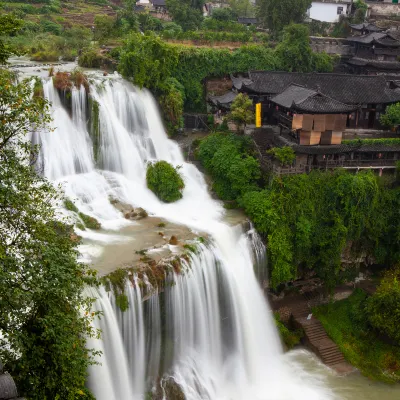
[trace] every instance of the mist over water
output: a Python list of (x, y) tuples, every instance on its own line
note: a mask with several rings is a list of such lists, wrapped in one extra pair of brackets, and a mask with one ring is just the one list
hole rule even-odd
[[(240, 226), (232, 228), (223, 222), (223, 209), (220, 203), (211, 198), (203, 177), (194, 165), (186, 163), (177, 144), (167, 138), (154, 100), (149, 92), (138, 90), (118, 76), (91, 79), (90, 97), (99, 104), (99, 135), (95, 138), (89, 133), (87, 107), (89, 100), (83, 87), (72, 91), (70, 110), (65, 109), (51, 79), (44, 83), (44, 94), (52, 103), (53, 131), (35, 133), (33, 141), (42, 145), (38, 165), (46, 176), (57, 184), (61, 183), (67, 196), (75, 202), (79, 210), (98, 219), (107, 230), (116, 230), (129, 223), (109, 201), (113, 198), (146, 209), (149, 213), (209, 234), (211, 239), (210, 244), (200, 245), (198, 254), (192, 254), (183, 274), (168, 274), (163, 294), (154, 293), (144, 300), (144, 292), (152, 293), (152, 286), (147, 280), (145, 290), (139, 286), (136, 275), (126, 286), (130, 309), (122, 313), (116, 305), (114, 295), (103, 289), (87, 289), (97, 298), (95, 309), (104, 313), (95, 325), (102, 330), (102, 340), (90, 340), (89, 346), (102, 351), (101, 364), (91, 367), (88, 385), (98, 400), (117, 400), (144, 399), (156, 380), (172, 377), (179, 384), (187, 400), (302, 400), (334, 399), (333, 395), (326, 385), (324, 377), (301, 369), (295, 359), (289, 362), (283, 353), (271, 313), (255, 275), (253, 265), (258, 271), (265, 260), (265, 250), (256, 233), (247, 235)], [(165, 160), (180, 168), (185, 184), (183, 199), (171, 204), (162, 203), (145, 185), (146, 163), (153, 160)], [(84, 231), (81, 235), (96, 240), (107, 240), (107, 234)]]

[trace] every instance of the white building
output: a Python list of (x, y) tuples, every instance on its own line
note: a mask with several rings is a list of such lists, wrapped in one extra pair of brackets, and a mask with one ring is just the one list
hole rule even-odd
[(308, 13), (308, 17), (314, 20), (333, 23), (339, 21), (340, 15), (349, 15), (351, 7), (352, 0), (319, 0), (313, 1)]

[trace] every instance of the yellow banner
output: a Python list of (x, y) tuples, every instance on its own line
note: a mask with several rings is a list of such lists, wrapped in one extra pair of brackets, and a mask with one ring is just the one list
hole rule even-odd
[(256, 128), (260, 128), (262, 126), (261, 119), (261, 103), (257, 103), (256, 106)]

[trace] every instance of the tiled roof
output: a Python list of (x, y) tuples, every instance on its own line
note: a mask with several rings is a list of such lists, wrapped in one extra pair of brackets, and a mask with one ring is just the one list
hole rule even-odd
[(150, 0), (150, 1), (153, 5), (154, 6), (166, 6), (166, 1), (164, 0)]
[(286, 108), (292, 108), (300, 112), (321, 113), (343, 113), (350, 112), (356, 109), (357, 107), (345, 104), (316, 91), (297, 85), (291, 85), (281, 93), (271, 99), (271, 101)]
[(247, 85), (251, 84), (251, 80), (247, 78), (241, 77), (243, 76), (236, 77), (231, 74), (230, 77), (232, 81), (234, 87), (239, 90), (242, 88), (243, 84), (246, 85)]
[(345, 39), (350, 42), (355, 42), (365, 44), (370, 44), (374, 41), (387, 37), (387, 34), (382, 32), (373, 32), (368, 34), (360, 36), (352, 36)]
[(373, 24), (367, 23), (362, 23), (360, 24), (350, 24), (350, 27), (355, 30), (360, 30), (358, 31), (366, 30), (370, 32), (378, 32), (382, 31), (382, 29)]
[(219, 105), (224, 105), (226, 106), (233, 102), (237, 95), (237, 93), (230, 91), (220, 96), (208, 96), (208, 100), (212, 103), (218, 106)]
[(400, 47), (400, 41), (393, 39), (389, 37), (385, 37), (380, 39), (374, 40), (374, 43), (387, 47)]
[(238, 22), (242, 24), (256, 24), (258, 23), (258, 19), (257, 18), (245, 17), (238, 17)]
[(243, 88), (255, 93), (273, 95), (281, 93), (291, 84), (299, 85), (322, 93), (325, 95), (343, 103), (353, 105), (373, 103), (375, 104), (384, 103), (391, 103), (396, 101), (400, 101), (400, 93), (390, 89), (386, 89), (387, 84), (384, 76), (375, 76), (323, 73), (296, 73), (269, 71), (253, 71), (248, 74), (252, 82), (251, 84), (243, 84)]
[(400, 72), (400, 62), (396, 61), (385, 61), (366, 59), (354, 57), (353, 58), (347, 61), (347, 63), (351, 65), (364, 66), (368, 66), (373, 67), (378, 69), (391, 70), (399, 70)]

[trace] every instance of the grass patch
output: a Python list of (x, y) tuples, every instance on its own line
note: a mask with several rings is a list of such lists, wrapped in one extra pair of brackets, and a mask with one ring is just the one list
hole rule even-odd
[(81, 212), (79, 212), (79, 216), (83, 222), (86, 227), (90, 229), (97, 230), (101, 229), (101, 224), (93, 217), (87, 215)]
[(162, 228), (166, 227), (166, 224), (163, 222), (162, 222), (158, 224), (157, 227)]
[(348, 362), (359, 369), (364, 375), (374, 380), (379, 380), (388, 383), (400, 382), (400, 347), (394, 346), (384, 342), (378, 336), (369, 326), (367, 316), (365, 310), (367, 295), (364, 291), (358, 289), (347, 299), (330, 304), (317, 307), (313, 311), (314, 315), (319, 319), (330, 337), (340, 348)]

